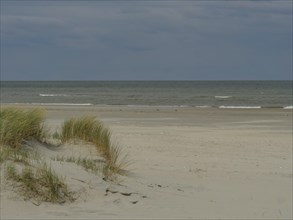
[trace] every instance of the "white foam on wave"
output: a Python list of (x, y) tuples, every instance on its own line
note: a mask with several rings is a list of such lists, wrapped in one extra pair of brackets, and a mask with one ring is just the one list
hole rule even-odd
[(287, 106), (282, 109), (293, 109), (293, 106)]
[[(178, 108), (178, 107), (182, 108), (191, 107), (187, 105), (125, 105), (126, 107), (135, 108)], [(119, 106), (117, 105), (108, 105), (111, 106)], [(123, 105), (118, 105), (121, 106), (125, 106)]]
[(53, 106), (51, 105), (56, 106), (90, 106), (94, 104), (88, 103), (28, 103), (26, 104), (39, 105), (46, 106), (44, 105), (49, 106)]
[(44, 97), (65, 97), (69, 95), (64, 94), (39, 94), (39, 96)]
[(214, 98), (219, 99), (225, 99), (233, 97), (231, 96), (214, 96)]
[(234, 109), (261, 109), (261, 106), (219, 106), (219, 108)]
[(207, 105), (204, 105), (200, 106), (194, 106), (197, 108), (211, 108), (211, 106)]

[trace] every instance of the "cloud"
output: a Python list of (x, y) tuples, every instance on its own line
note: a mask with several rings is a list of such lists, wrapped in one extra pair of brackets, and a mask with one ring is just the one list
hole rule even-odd
[(268, 74), (271, 77), (279, 71), (275, 78), (290, 78), (292, 52), (291, 48), (292, 30), (292, 1), (236, 1), (157, 2), (34, 2), (29, 3), (11, 2), (4, 4), (1, 15), (1, 42), (2, 58), (1, 77), (8, 79), (19, 78), (36, 79), (54, 79), (58, 78), (67, 79), (136, 79), (205, 79), (206, 77), (223, 79), (244, 78), (265, 78)]

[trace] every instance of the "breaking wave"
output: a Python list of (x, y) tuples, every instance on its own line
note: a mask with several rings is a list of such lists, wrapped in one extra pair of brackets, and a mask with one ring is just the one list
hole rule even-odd
[(285, 109), (293, 109), (293, 106), (287, 106), (285, 107), (283, 108)]
[(44, 97), (65, 97), (70, 95), (64, 94), (39, 94), (39, 96)]
[(263, 107), (259, 106), (219, 106), (219, 108), (234, 109), (259, 109)]
[(225, 99), (233, 97), (231, 96), (214, 96), (214, 98), (219, 99)]

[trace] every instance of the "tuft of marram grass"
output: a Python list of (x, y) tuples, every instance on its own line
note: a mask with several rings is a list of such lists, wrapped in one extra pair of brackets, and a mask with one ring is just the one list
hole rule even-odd
[[(62, 179), (57, 176), (52, 170), (45, 165), (37, 167), (33, 164), (40, 161), (40, 156), (34, 152), (30, 152), (26, 149), (21, 148), (22, 144), (29, 140), (33, 139), (42, 142), (48, 135), (44, 128), (44, 110), (40, 109), (26, 110), (15, 108), (5, 108), (0, 110), (0, 167), (4, 161), (8, 161), (10, 165), (7, 165), (6, 174), (7, 178), (13, 181), (22, 193), (27, 197), (39, 200), (51, 202), (61, 202), (73, 199), (68, 191), (66, 186)], [(96, 120), (95, 117), (86, 116), (81, 118), (73, 118), (64, 122), (60, 134), (56, 131), (53, 135), (54, 138), (60, 138), (63, 143), (75, 139), (79, 139), (94, 144), (97, 150), (105, 159), (103, 163), (84, 158), (77, 158), (74, 162), (82, 166), (87, 170), (98, 171), (103, 173), (106, 179), (114, 180), (116, 174), (123, 174), (123, 169), (128, 165), (126, 157), (121, 159), (121, 149), (111, 143), (111, 131), (104, 127), (102, 123)], [(19, 165), (24, 166), (20, 171), (14, 168)]]
[(67, 186), (61, 178), (55, 174), (56, 173), (50, 169), (46, 164), (44, 164), (36, 169), (30, 166), (25, 166), (21, 171), (17, 171), (17, 170), (14, 164), (11, 163), (6, 166), (6, 177), (8, 180), (12, 180), (18, 192), (19, 192), (28, 199), (32, 198), (36, 200), (48, 202), (54, 202), (63, 203), (67, 201), (73, 201), (74, 199), (70, 192), (68, 191)]
[(97, 172), (101, 172), (103, 168), (103, 160), (96, 160), (84, 157), (77, 157), (71, 156), (67, 157), (63, 156), (58, 156), (51, 158), (56, 161), (60, 161), (65, 162), (74, 163), (81, 166), (86, 170), (88, 171), (89, 170), (95, 173)]
[(107, 158), (109, 153), (110, 145), (111, 147), (110, 138), (111, 134), (109, 130), (103, 126), (103, 124), (95, 119), (95, 117), (87, 116), (83, 116), (85, 117), (76, 118), (72, 118), (64, 122), (61, 131), (61, 139), (63, 143), (71, 140), (78, 139), (88, 142), (93, 143), (101, 154)]
[(62, 126), (61, 131), (61, 139), (63, 143), (71, 140), (78, 139), (94, 144), (97, 150), (105, 159), (106, 163), (103, 169), (103, 172), (106, 178), (111, 176), (113, 174), (117, 173), (121, 174), (123, 169), (128, 165), (127, 161), (125, 156), (121, 161), (120, 158), (122, 154), (121, 149), (111, 143), (111, 134), (110, 130), (105, 127), (101, 122), (95, 119), (95, 117), (89, 116), (86, 116), (78, 118), (71, 118), (65, 121)]
[(74, 199), (71, 193), (68, 191), (67, 186), (63, 180), (63, 179), (56, 175), (54, 171), (43, 162), (41, 162), (42, 158), (37, 151), (19, 148), (5, 147), (7, 146), (0, 148), (0, 168), (4, 162), (5, 172), (5, 176), (7, 180), (10, 180), (13, 185), (15, 190), (28, 199), (32, 199), (36, 200), (57, 203), (55, 202), (62, 203), (68, 201), (73, 201)]
[(20, 148), (16, 148), (6, 147), (7, 146), (0, 148), (0, 165), (5, 161), (11, 161), (15, 163), (19, 163), (24, 165), (28, 165), (32, 163), (31, 162), (35, 160), (36, 161), (40, 160), (40, 156), (37, 152), (33, 150), (29, 150)]
[(0, 110), (0, 146), (9, 146), (13, 148), (17, 148), (25, 141), (30, 139), (34, 139), (42, 142), (45, 137), (44, 124), (43, 125), (44, 119), (44, 110), (40, 109), (26, 110), (15, 108), (9, 107), (11, 108), (5, 108)]
[(102, 126), (99, 122), (95, 120), (95, 117), (87, 116), (83, 116), (85, 117), (77, 118), (71, 118), (65, 121), (62, 126), (61, 136), (61, 140), (63, 143), (73, 139), (80, 139), (87, 142), (93, 142), (94, 136), (100, 133), (100, 128), (101, 130)]

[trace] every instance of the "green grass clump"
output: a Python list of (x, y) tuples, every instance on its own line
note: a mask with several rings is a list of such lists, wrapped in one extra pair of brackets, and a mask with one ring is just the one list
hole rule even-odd
[(15, 163), (20, 163), (26, 165), (30, 164), (32, 160), (40, 160), (40, 156), (36, 151), (18, 148), (5, 147), (1, 147), (3, 148), (0, 148), (0, 165), (5, 161), (11, 161)]
[(44, 125), (43, 126), (44, 118), (44, 110), (41, 109), (25, 110), (17, 108), (5, 108), (0, 110), (0, 146), (9, 146), (13, 148), (17, 148), (24, 142), (28, 140), (33, 139), (41, 141), (45, 138)]
[[(16, 189), (23, 195), (27, 198), (32, 199), (49, 202), (58, 202), (73, 201), (72, 195), (68, 192), (67, 187), (63, 180), (54, 173), (45, 163), (41, 163), (41, 156), (35, 151), (26, 149), (18, 148), (12, 148), (7, 146), (0, 148), (0, 167), (5, 162), (6, 171), (5, 174), (7, 180), (11, 180)], [(16, 166), (19, 168), (17, 172)]]
[[(36, 151), (25, 147), (25, 143), (30, 140), (36, 140), (43, 143), (49, 135), (44, 125), (44, 110), (38, 109), (27, 110), (9, 107), (0, 109), (0, 169), (3, 164), (6, 177), (13, 185), (17, 189), (26, 197), (42, 201), (61, 203), (74, 200), (72, 193), (69, 192), (63, 179), (57, 176), (55, 172), (44, 163), (41, 162), (42, 158)], [(55, 131), (50, 137), (54, 138), (63, 143), (77, 139), (93, 144), (96, 148), (97, 152), (105, 159), (97, 160), (86, 158), (63, 158), (59, 159), (69, 162), (73, 162), (85, 168), (94, 172), (103, 172), (105, 179), (114, 180), (116, 174), (123, 174), (125, 168), (128, 164), (126, 157), (121, 159), (121, 149), (111, 143), (111, 134), (110, 130), (103, 126), (103, 124), (95, 119), (95, 117), (86, 116), (79, 118), (72, 118), (64, 122), (60, 132)]]
[(95, 117), (85, 116), (84, 117), (78, 118), (72, 118), (64, 122), (62, 129), (61, 136), (61, 140), (63, 143), (73, 139), (79, 139), (83, 140), (87, 142), (93, 142), (95, 137), (96, 136), (100, 134), (102, 127), (101, 123), (95, 120)]
[(127, 165), (125, 157), (121, 160), (118, 159), (121, 157), (121, 151), (118, 147), (114, 146), (111, 142), (111, 132), (107, 128), (103, 126), (103, 124), (95, 119), (95, 117), (87, 116), (77, 118), (73, 118), (69, 119), (63, 123), (61, 130), (61, 139), (63, 143), (71, 140), (78, 139), (94, 144), (98, 152), (105, 158), (106, 162), (104, 168), (104, 172), (105, 176), (109, 177), (112, 173), (123, 173), (121, 172)]
[(36, 200), (48, 202), (54, 202), (63, 203), (67, 201), (72, 201), (74, 200), (73, 196), (69, 192), (66, 185), (63, 180), (59, 177), (49, 168), (44, 164), (40, 167), (36, 169), (30, 166), (25, 166), (21, 171), (17, 172), (15, 165), (11, 163), (11, 164), (7, 165), (6, 170), (6, 177), (8, 180), (12, 180), (14, 184), (17, 188), (19, 192), (29, 199), (32, 198)]
[(101, 172), (103, 169), (103, 161), (101, 160), (96, 160), (88, 158), (76, 157), (71, 156), (69, 157), (61, 156), (57, 156), (51, 159), (54, 159), (52, 160), (66, 162), (70, 163), (74, 163), (78, 165), (83, 167), (84, 169), (88, 171), (88, 170), (94, 172)]
[(64, 122), (63, 127), (62, 125), (61, 139), (63, 143), (71, 140), (78, 139), (88, 142), (89, 142), (95, 145), (97, 150), (106, 158), (110, 156), (109, 154), (111, 146), (110, 139), (111, 134), (109, 130), (102, 125), (102, 123), (96, 120), (95, 117), (87, 116), (83, 116), (85, 117), (76, 118), (72, 118)]

